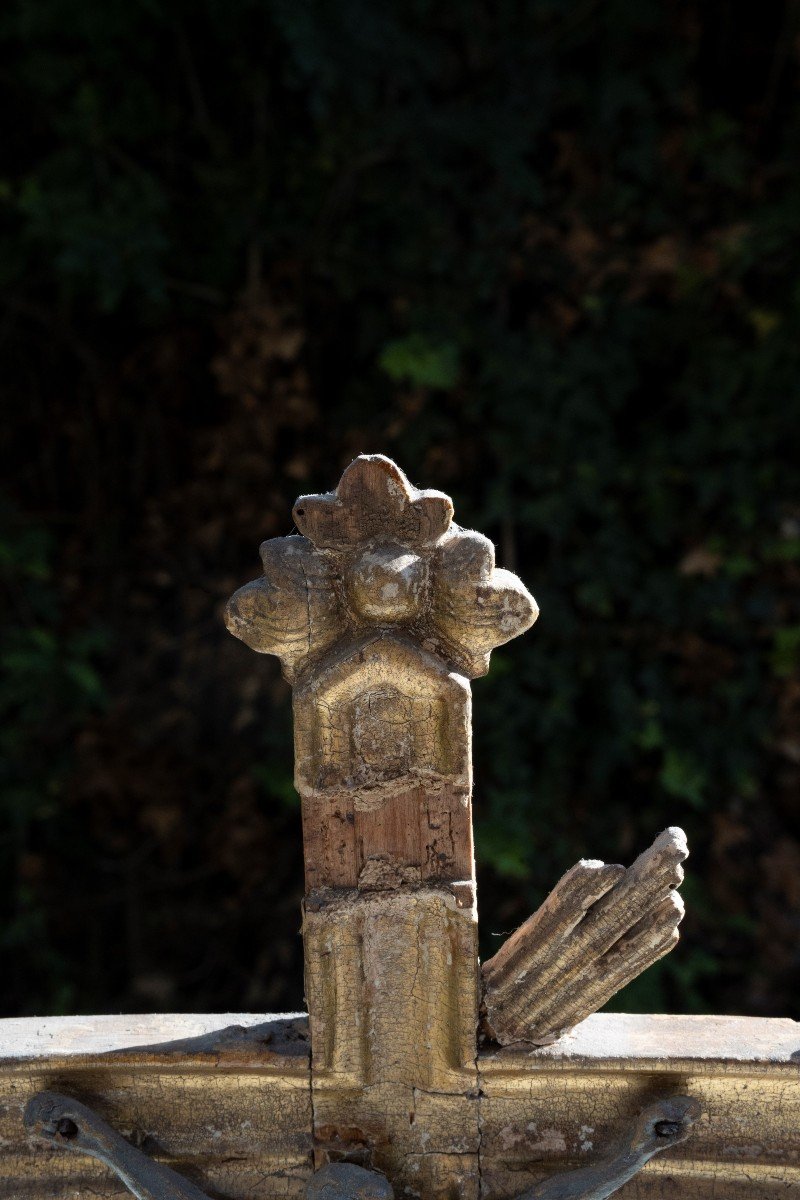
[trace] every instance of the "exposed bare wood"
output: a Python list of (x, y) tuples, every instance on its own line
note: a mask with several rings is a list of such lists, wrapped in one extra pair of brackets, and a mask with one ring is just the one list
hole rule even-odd
[(676, 889), (684, 878), (681, 864), (688, 855), (685, 834), (678, 828), (666, 829), (629, 869), (590, 860), (580, 861), (559, 882), (540, 908), (513, 934), (493, 958), (483, 965), (485, 1027), (490, 1036), (503, 1045), (522, 1040), (542, 1045), (553, 1041), (608, 1001), (619, 989), (676, 945), (683, 906)]
[(462, 884), (474, 898), (474, 871), (470, 795), (455, 784), (443, 784), (435, 791), (420, 784), (394, 794), (374, 795), (372, 805), (359, 807), (355, 793), (303, 797), (303, 814), (306, 846), (311, 850), (305, 875), (309, 892), (324, 888), (357, 888), (363, 891), (386, 890), (438, 879), (453, 884)]

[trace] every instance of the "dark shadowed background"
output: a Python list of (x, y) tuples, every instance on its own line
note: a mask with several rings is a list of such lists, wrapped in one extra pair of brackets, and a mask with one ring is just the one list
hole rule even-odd
[(629, 862), (668, 823), (689, 832), (684, 935), (678, 950), (617, 998), (617, 1008), (799, 1016), (800, 974), (800, 4), (558, 0), (6, 0), (0, 14), (4, 131), (1, 148), (0, 336), (2, 347), (1, 651), (0, 1004), (3, 1013), (297, 1008), (302, 998), (299, 916), (302, 872), (298, 801), (292, 787), (290, 697), (274, 660), (255, 656), (223, 630), (223, 600), (258, 571), (258, 542), (290, 531), (295, 495), (330, 488), (357, 451), (394, 455), (415, 483), (452, 493), (458, 522), (485, 531), (538, 598), (543, 615), (531, 634), (494, 654), (490, 676), (474, 684), (477, 848), (484, 952), (522, 920), (580, 855)]

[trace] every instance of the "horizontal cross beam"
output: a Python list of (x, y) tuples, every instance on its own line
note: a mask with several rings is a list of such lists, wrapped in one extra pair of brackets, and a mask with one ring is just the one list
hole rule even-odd
[[(628, 1200), (660, 1200), (688, 1196), (695, 1200), (766, 1200), (800, 1189), (800, 1024), (787, 1019), (598, 1014), (551, 1047), (495, 1049), (477, 1056), (478, 1089), (461, 1097), (418, 1088), (405, 1119), (411, 1132), (417, 1120), (431, 1133), (419, 1167), (432, 1191), (509, 1198), (540, 1180), (583, 1164), (613, 1141), (636, 1110), (656, 1096), (684, 1091), (699, 1100), (705, 1114), (686, 1143), (652, 1162), (618, 1194)], [(125, 1136), (214, 1195), (231, 1200), (299, 1199), (313, 1171), (312, 1103), (307, 1021), (304, 1015), (179, 1015), (7, 1019), (0, 1022), (0, 1197), (4, 1200), (75, 1200), (75, 1196), (120, 1197), (120, 1184), (95, 1160), (32, 1148), (21, 1115), (30, 1096), (43, 1088), (68, 1093), (87, 1101)], [(329, 1133), (351, 1160), (379, 1131), (359, 1128), (356, 1118)]]

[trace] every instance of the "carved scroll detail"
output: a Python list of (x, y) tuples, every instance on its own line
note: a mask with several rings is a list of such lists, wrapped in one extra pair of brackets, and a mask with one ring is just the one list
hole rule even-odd
[(541, 1045), (551, 1043), (608, 1001), (613, 994), (673, 948), (678, 939), (678, 925), (683, 915), (683, 903), (676, 890), (684, 878), (681, 864), (689, 854), (684, 832), (676, 827), (666, 829), (629, 869), (584, 859), (565, 874), (538, 910), (513, 934), (493, 958), (483, 965), (485, 1024), (488, 1034), (503, 1045), (522, 1040)]

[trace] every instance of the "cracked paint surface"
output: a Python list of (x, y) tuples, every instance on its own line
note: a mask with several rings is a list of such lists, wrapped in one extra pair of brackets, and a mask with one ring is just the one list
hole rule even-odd
[[(637, 1109), (656, 1096), (680, 1090), (698, 1098), (706, 1112), (689, 1141), (650, 1164), (617, 1194), (624, 1200), (755, 1200), (800, 1195), (800, 1072), (794, 1055), (800, 1048), (800, 1024), (787, 1019), (628, 1016), (604, 1013), (590, 1018), (561, 1043), (545, 1048), (487, 1048), (462, 1072), (453, 1068), (452, 1046), (434, 1052), (436, 1086), (409, 1087), (402, 1063), (389, 1064), (390, 1077), (370, 1083), (361, 1095), (340, 1075), (341, 1091), (331, 1076), (316, 1082), (318, 1132), (345, 1135), (337, 1151), (370, 1163), (396, 1153), (386, 1131), (397, 1129), (397, 1153), (404, 1157), (399, 1195), (510, 1198), (546, 1177), (587, 1163), (586, 1135), (601, 1154)], [(230, 1015), (23, 1019), (0, 1022), (0, 1196), (5, 1200), (81, 1200), (125, 1196), (120, 1184), (93, 1160), (35, 1151), (26, 1139), (20, 1118), (27, 1099), (37, 1090), (56, 1087), (87, 1098), (132, 1141), (224, 1200), (265, 1200), (300, 1197), (312, 1170), (311, 1079), (306, 1018)], [(438, 1040), (428, 1036), (424, 1052)]]

